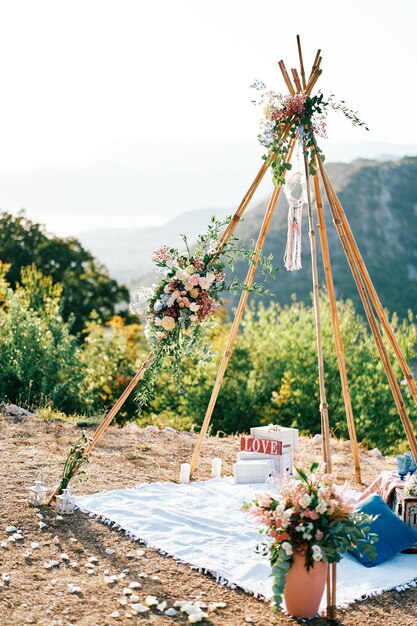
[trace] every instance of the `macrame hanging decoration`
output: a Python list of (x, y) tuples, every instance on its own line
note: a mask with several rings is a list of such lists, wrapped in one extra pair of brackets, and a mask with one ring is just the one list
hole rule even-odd
[(289, 205), (288, 216), (288, 221), (287, 242), (284, 257), (285, 268), (289, 271), (298, 270), (302, 268), (301, 259), (301, 237), (302, 209), (307, 200), (307, 195), (304, 177), (300, 171), (297, 171), (288, 178), (284, 186), (284, 192)]

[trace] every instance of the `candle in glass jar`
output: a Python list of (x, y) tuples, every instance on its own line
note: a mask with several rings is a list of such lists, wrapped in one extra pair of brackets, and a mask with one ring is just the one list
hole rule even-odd
[(181, 463), (180, 474), (180, 483), (189, 483), (190, 481), (190, 464), (188, 463), (183, 463), (182, 465)]
[(212, 478), (216, 478), (221, 477), (222, 458), (214, 457), (212, 463), (212, 469), (211, 474)]

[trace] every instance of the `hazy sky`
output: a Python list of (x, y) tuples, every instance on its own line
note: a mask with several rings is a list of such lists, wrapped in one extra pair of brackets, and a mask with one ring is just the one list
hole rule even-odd
[[(333, 116), (329, 124), (329, 153), (334, 145), (368, 142), (417, 145), (417, 125), (413, 123), (417, 92), (415, 66), (417, 59), (417, 2), (413, 0), (349, 0), (300, 0), (292, 3), (279, 0), (161, 0), (154, 2), (135, 0), (35, 0), (1, 0), (0, 5), (0, 81), (2, 91), (0, 125), (0, 172), (6, 195), (0, 190), (0, 208), (15, 210), (22, 205), (61, 231), (71, 231), (69, 196), (77, 213), (83, 208), (86, 228), (93, 224), (97, 210), (89, 207), (103, 206), (103, 225), (113, 224), (112, 210), (121, 208), (103, 201), (100, 190), (105, 171), (89, 179), (88, 194), (80, 181), (80, 171), (88, 178), (91, 167), (97, 173), (104, 160), (108, 167), (128, 168), (141, 175), (152, 169), (152, 194), (157, 195), (168, 177), (171, 186), (170, 195), (162, 195), (159, 214), (157, 201), (149, 216), (149, 197), (137, 190), (133, 209), (126, 210), (126, 223), (155, 222), (165, 219), (170, 197), (174, 213), (181, 205), (181, 188), (175, 186), (175, 170), (181, 182), (195, 149), (200, 156), (196, 165), (215, 173), (216, 151), (227, 153), (230, 147), (255, 145), (260, 110), (252, 105), (249, 85), (256, 76), (275, 89), (285, 89), (276, 62), (283, 57), (288, 68), (297, 62), (295, 35), (301, 34), (306, 66), (310, 67), (318, 46), (323, 50), (323, 74), (318, 85), (327, 94), (332, 91), (358, 111), (372, 129), (369, 133), (350, 126), (346, 120)], [(67, 183), (48, 196), (46, 183), (34, 193), (18, 172), (31, 172), (32, 179), (40, 169), (42, 180), (66, 167)], [(217, 199), (196, 197), (195, 207), (231, 202), (237, 188), (226, 189), (222, 181)], [(216, 146), (206, 164), (200, 147), (208, 145)], [(124, 178), (116, 176), (112, 193), (117, 198), (117, 180), (122, 187)], [(74, 171), (73, 185), (68, 183), (68, 173)], [(188, 197), (183, 208), (191, 208), (192, 200)], [(249, 165), (257, 163), (259, 150)], [(224, 162), (218, 176), (225, 176)]]

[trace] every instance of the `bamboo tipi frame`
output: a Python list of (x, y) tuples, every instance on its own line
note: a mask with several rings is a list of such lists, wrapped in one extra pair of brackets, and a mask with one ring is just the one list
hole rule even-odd
[[(329, 299), (335, 347), (357, 483), (361, 482), (359, 453), (348, 381), (342, 337), (337, 309), (321, 191), (321, 181), (327, 200), (331, 215), (359, 293), (376, 345), (412, 453), (417, 463), (417, 442), (411, 421), (407, 413), (399, 385), (394, 373), (381, 332), (382, 328), (400, 366), (413, 398), (417, 404), (417, 385), (394, 334), (363, 260), (345, 214), (322, 161), (316, 158), (316, 175), (310, 176), (306, 156), (304, 160), (307, 189), (309, 234), (312, 266), (313, 298), (315, 315), (319, 380), (322, 441), (322, 455), (328, 471), (332, 468), (328, 409), (325, 387), (319, 294), (316, 234), (314, 224), (311, 184), (314, 188), (314, 198), (327, 292)], [(270, 226), (281, 188), (275, 186), (269, 200), (257, 241), (253, 258), (245, 282), (246, 288), (241, 295), (201, 429), (191, 459), (191, 478), (195, 473), (200, 453), (212, 416), (228, 363), (232, 354), (239, 327), (254, 279), (260, 255)], [(310, 75), (306, 78), (300, 40), (297, 35), (297, 43), (300, 66), (300, 74), (295, 68), (291, 69), (293, 83), (282, 60), (278, 63), (286, 85), (291, 95), (302, 91), (310, 95), (322, 71), (320, 67), (322, 59), (321, 50), (317, 52)], [(154, 354), (150, 353), (136, 374), (96, 431), (85, 452), (89, 455), (121, 407), (151, 364)], [(264, 162), (220, 239), (220, 248), (229, 241), (269, 166)], [(329, 572), (327, 587), (328, 616), (334, 619), (336, 600), (336, 568), (334, 563)], [(295, 140), (291, 141), (289, 159), (294, 149)], [(288, 136), (289, 128), (283, 134)]]

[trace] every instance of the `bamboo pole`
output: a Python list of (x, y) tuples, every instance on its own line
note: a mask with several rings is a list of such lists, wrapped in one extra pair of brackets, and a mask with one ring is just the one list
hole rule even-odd
[(417, 443), (411, 422), (407, 413), (400, 389), (394, 374), (393, 369), (374, 314), (371, 305), (364, 281), (361, 274), (351, 246), (344, 228), (342, 220), (339, 214), (338, 207), (332, 192), (327, 174), (319, 158), (320, 172), (335, 226), (337, 231), (359, 292), (364, 308), (387, 379), (408, 441), (414, 458), (417, 459)]
[(286, 69), (285, 64), (283, 60), (280, 60), (278, 64), (279, 66), (285, 82), (289, 91), (291, 95), (295, 95), (295, 91), (290, 78)]
[(321, 55), (321, 49), (318, 49), (313, 63), (311, 72), (309, 77), (309, 81), (318, 65), (319, 60)]
[(305, 91), (310, 94), (315, 85), (323, 70), (316, 68), (313, 72), (309, 80)]
[(330, 308), (336, 354), (340, 376), (345, 409), (353, 459), (357, 483), (361, 483), (361, 475), (359, 454), (359, 450), (349, 388), (344, 351), (336, 300), (330, 257), (326, 226), (318, 176), (313, 177), (314, 185), (314, 191), (316, 208), (318, 220), (318, 228), (322, 253), (322, 257)]
[(303, 58), (301, 46), (300, 36), (298, 34), (297, 36), (297, 44), (299, 57), (300, 65), (300, 72), (303, 90), (304, 89), (305, 91), (306, 87), (305, 72)]
[(417, 385), (392, 329), (387, 316), (383, 308), (376, 290), (371, 279), (359, 250), (343, 209), (335, 193), (333, 186), (329, 179), (329, 186), (334, 197), (338, 210), (339, 215), (352, 249), (355, 258), (357, 262), (362, 276), (369, 293), (372, 303), (375, 308), (379, 319), (397, 358), (412, 395), (417, 404)]
[(332, 469), (330, 445), (330, 435), (328, 409), (324, 378), (324, 365), (322, 341), (322, 331), (319, 292), (319, 285), (317, 259), (316, 236), (313, 219), (310, 183), (308, 163), (308, 157), (305, 155), (304, 160), (307, 194), (309, 233), (312, 271), (313, 291), (313, 300), (315, 316), (316, 330), (317, 355), (319, 379), (320, 403), (320, 409), (322, 428), (322, 447), (323, 459), (326, 465), (326, 471), (330, 473)]
[(302, 91), (302, 87), (300, 79), (296, 68), (293, 68), (292, 67), (291, 72), (293, 76), (294, 82), (296, 86), (297, 92), (298, 93)]
[[(225, 373), (229, 361), (232, 354), (237, 334), (256, 271), (259, 258), (273, 215), (281, 189), (281, 187), (274, 187), (265, 214), (256, 245), (254, 255), (245, 280), (245, 288), (241, 295), (227, 343), (212, 391), (210, 399), (196, 445), (194, 449), (191, 461), (190, 474), (191, 479), (195, 472), (201, 448), (211, 420), (214, 409)], [(289, 159), (291, 159), (292, 154), (295, 143), (293, 139), (291, 143), (289, 154)]]

